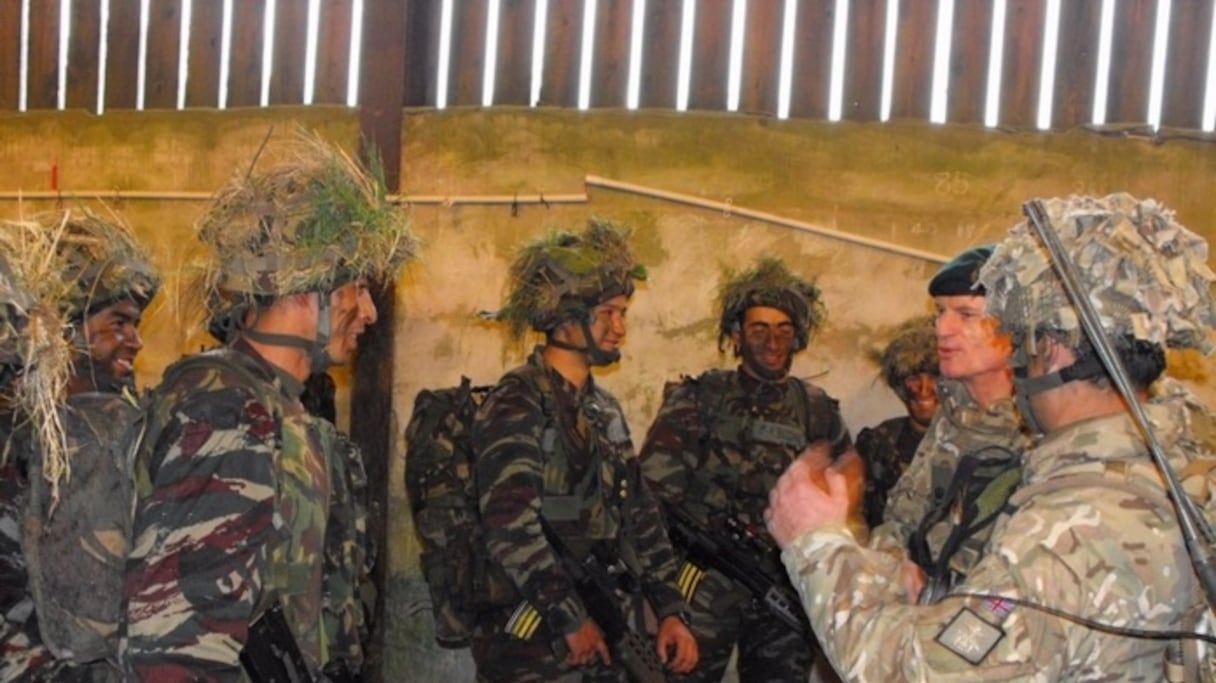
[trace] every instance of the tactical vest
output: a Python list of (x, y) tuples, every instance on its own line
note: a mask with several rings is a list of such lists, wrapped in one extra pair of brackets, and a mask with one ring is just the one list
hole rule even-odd
[(843, 448), (839, 442), (844, 431), (836, 402), (819, 389), (808, 386), (798, 378), (789, 378), (786, 383), (794, 389), (785, 393), (784, 404), (794, 418), (793, 423), (766, 419), (742, 392), (733, 371), (715, 369), (683, 381), (694, 383), (702, 450), (707, 456), (704, 466), (693, 472), (686, 494), (688, 500), (705, 501), (719, 513), (742, 515), (749, 524), (763, 525), (763, 511), (768, 503), (768, 494), (778, 478), (809, 443), (820, 440), (832, 441), (833, 454), (838, 454)]
[[(226, 381), (249, 389), (279, 425), (275, 461), (275, 523), (279, 539), (268, 549), (262, 589), (250, 618), (251, 624), (278, 599), (300, 649), (318, 667), (328, 661), (328, 649), (322, 622), (322, 602), (323, 542), (325, 538), (330, 491), (330, 472), (329, 453), (325, 446), (326, 432), (319, 419), (309, 416), (298, 402), (286, 397), (266, 369), (245, 353), (228, 349), (217, 349), (185, 358), (167, 369), (157, 393), (180, 388), (175, 386), (187, 372), (202, 372), (224, 376)], [(168, 423), (173, 401), (154, 401), (146, 413), (147, 423), (136, 454), (136, 485), (142, 499), (151, 492), (151, 477), (146, 468), (161, 433)]]

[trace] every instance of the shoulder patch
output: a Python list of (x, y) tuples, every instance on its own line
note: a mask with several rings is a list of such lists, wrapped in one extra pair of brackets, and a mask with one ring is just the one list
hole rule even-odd
[(964, 607), (958, 612), (936, 637), (936, 641), (944, 647), (974, 665), (979, 665), (1005, 635), (1003, 629), (987, 621), (970, 608)]

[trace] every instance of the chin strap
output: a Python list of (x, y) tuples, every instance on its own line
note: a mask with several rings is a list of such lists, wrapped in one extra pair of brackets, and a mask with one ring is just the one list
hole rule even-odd
[(552, 334), (548, 335), (547, 344), (559, 348), (582, 353), (586, 355), (593, 366), (606, 366), (618, 362), (621, 356), (620, 350), (606, 351), (602, 350), (595, 344), (590, 342), (593, 338), (590, 328), (590, 322), (585, 318), (579, 322), (584, 336), (588, 342), (587, 346), (581, 347), (556, 339)]
[(1069, 382), (1088, 379), (1105, 375), (1106, 371), (1101, 361), (1093, 355), (1083, 361), (1046, 375), (1035, 377), (1026, 377), (1027, 366), (1023, 364), (1015, 368), (1014, 386), (1016, 403), (1029, 428), (1037, 435), (1045, 433), (1030, 405), (1030, 398), (1045, 391), (1059, 387)]
[(331, 326), (330, 301), (328, 296), (318, 292), (318, 314), (316, 339), (309, 339), (298, 336), (264, 332), (246, 327), (237, 321), (234, 327), (244, 336), (263, 344), (303, 349), (308, 355), (311, 375), (326, 371), (333, 364), (328, 352), (328, 345), (332, 331)]

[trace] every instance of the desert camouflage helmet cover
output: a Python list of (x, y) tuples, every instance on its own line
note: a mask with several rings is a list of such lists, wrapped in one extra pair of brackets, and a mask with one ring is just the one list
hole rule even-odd
[(870, 350), (869, 359), (881, 368), (884, 381), (902, 399), (906, 398), (906, 389), (903, 383), (906, 378), (921, 373), (939, 375), (938, 358), (933, 317), (926, 315), (907, 320), (896, 328), (889, 343), (883, 348)]
[(44, 455), (42, 476), (52, 483), (52, 497), (58, 496), (58, 483), (68, 472), (70, 466), (63, 426), (59, 417), (58, 406), (65, 397), (66, 385), (71, 372), (72, 352), (65, 315), (69, 308), (65, 303), (77, 292), (76, 283), (65, 278), (56, 257), (58, 241), (64, 231), (62, 222), (48, 231), (41, 221), (27, 220), (0, 221), (0, 363), (3, 367), (0, 391), (6, 405), (29, 420)]
[(108, 218), (83, 209), (46, 213), (34, 217), (32, 221), (55, 235), (56, 255), (64, 281), (74, 285), (62, 302), (65, 314), (71, 320), (78, 321), (105, 307), (125, 299), (134, 300), (142, 309), (155, 297), (161, 282), (147, 251), (134, 237), (128, 227), (115, 214)]
[(737, 273), (727, 273), (719, 292), (719, 304), (721, 309), (719, 349), (723, 350), (732, 333), (740, 331), (744, 314), (747, 309), (757, 306), (771, 307), (782, 311), (790, 317), (796, 328), (796, 350), (805, 349), (813, 333), (825, 322), (827, 313), (819, 288), (811, 282), (804, 280), (789, 270), (781, 259), (769, 257), (759, 260), (753, 268)]
[(524, 245), (510, 268), (506, 306), (495, 315), (507, 323), (513, 336), (520, 337), (528, 327), (541, 332), (551, 331), (563, 322), (585, 319), (592, 308), (615, 296), (633, 294), (635, 280), (646, 280), (646, 268), (637, 262), (629, 245), (630, 228), (593, 217), (583, 232), (555, 231)]
[[(1173, 348), (1197, 348), (1207, 353), (1213, 349), (1213, 331), (1216, 315), (1210, 288), (1216, 277), (1207, 265), (1208, 246), (1205, 240), (1176, 222), (1173, 213), (1153, 200), (1140, 200), (1122, 193), (1099, 198), (1082, 196), (1042, 201), (1050, 223), (1071, 260), (1105, 330), (1111, 335), (1123, 335)], [(1075, 346), (1084, 335), (1078, 316), (1044, 248), (1027, 220), (1014, 226), (981, 270), (979, 279), (986, 287), (988, 312), (1000, 318), (1003, 327), (1012, 332), (1050, 333)]]
[(212, 258), (204, 286), (211, 316), (221, 316), (254, 297), (275, 297), (315, 291), (327, 292), (355, 279), (366, 278), (388, 281), (396, 278), (402, 266), (416, 255), (418, 245), (405, 212), (390, 203), (378, 163), (368, 170), (344, 151), (311, 133), (299, 132), (292, 141), (271, 142), (265, 151), (267, 170), (242, 172), (216, 195), (198, 227), (198, 238), (211, 249)]

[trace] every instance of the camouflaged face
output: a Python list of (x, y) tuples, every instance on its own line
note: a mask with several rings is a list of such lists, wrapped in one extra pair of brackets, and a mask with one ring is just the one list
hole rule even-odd
[(161, 282), (147, 251), (117, 217), (106, 218), (86, 210), (74, 209), (38, 215), (32, 220), (55, 239), (58, 267), (64, 281), (74, 285), (63, 302), (65, 315), (70, 319), (78, 321), (98, 310), (121, 300), (132, 299), (142, 307), (146, 306), (158, 291)]
[[(1216, 314), (1210, 288), (1216, 277), (1207, 265), (1208, 246), (1205, 240), (1176, 222), (1172, 213), (1153, 200), (1138, 200), (1127, 194), (1115, 194), (1100, 198), (1079, 196), (1042, 201), (1053, 230), (1076, 269), (1081, 284), (1107, 332), (1176, 348), (1198, 348), (1208, 353), (1212, 348)], [(1049, 333), (1075, 345), (1083, 336), (1079, 318), (1044, 247), (1027, 220), (1011, 228), (1010, 235), (997, 248), (979, 275), (986, 288), (988, 312), (1000, 318), (1004, 328), (1012, 332)]]
[(582, 234), (565, 231), (553, 232), (522, 247), (510, 270), (509, 292), (506, 306), (495, 315), (508, 323), (512, 334), (518, 339), (528, 327), (546, 333), (565, 321), (585, 319), (593, 307), (615, 296), (632, 294), (635, 280), (646, 280), (646, 268), (636, 261), (629, 244), (630, 228), (593, 217)]
[(349, 281), (364, 278), (391, 282), (405, 263), (416, 255), (418, 244), (410, 231), (407, 214), (388, 202), (382, 174), (377, 164), (368, 170), (337, 147), (311, 134), (301, 133), (291, 142), (272, 143), (270, 168), (241, 174), (217, 194), (198, 227), (198, 238), (210, 248), (212, 257), (205, 290), (213, 316), (252, 296), (274, 297), (314, 291), (328, 292)]
[(728, 273), (719, 291), (719, 305), (721, 310), (719, 348), (726, 349), (725, 344), (733, 332), (739, 331), (746, 309), (758, 306), (775, 308), (789, 315), (797, 330), (796, 351), (807, 347), (811, 336), (823, 323), (827, 314), (819, 288), (788, 270), (783, 262), (776, 258), (761, 258), (753, 269), (737, 273)]

